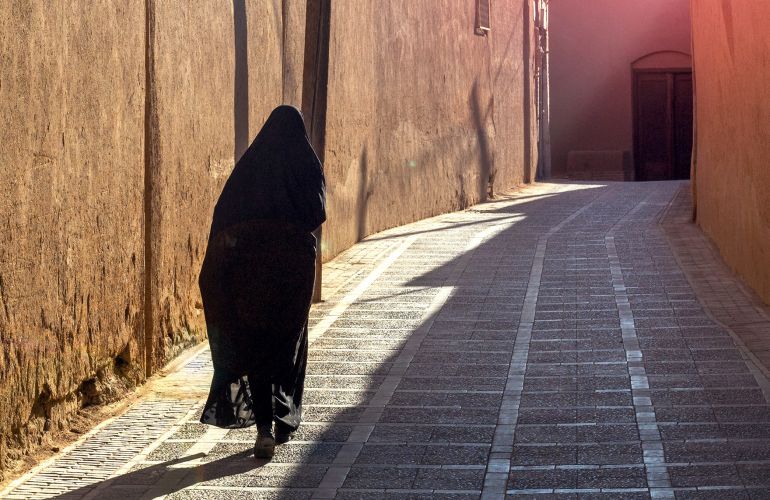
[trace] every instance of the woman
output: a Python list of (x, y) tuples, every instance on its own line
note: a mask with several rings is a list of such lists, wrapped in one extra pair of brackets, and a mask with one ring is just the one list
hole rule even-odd
[(292, 106), (280, 106), (273, 111), (254, 141), (235, 166), (215, 207), (209, 240), (200, 276), (200, 286), (214, 368), (210, 392), (200, 422), (226, 428), (239, 428), (257, 424), (257, 438), (254, 451), (257, 458), (272, 458), (275, 444), (288, 441), (299, 425), (308, 346), (307, 322), (315, 275), (316, 241), (312, 233), (325, 219), (325, 187), (322, 167), (308, 140), (301, 113)]

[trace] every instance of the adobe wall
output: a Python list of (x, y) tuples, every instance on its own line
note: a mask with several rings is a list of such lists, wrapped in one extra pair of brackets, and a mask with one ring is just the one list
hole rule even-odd
[(770, 145), (767, 139), (767, 131), (770, 127), (770, 88), (767, 83), (770, 79), (770, 38), (764, 21), (770, 17), (770, 3), (760, 0), (741, 1), (739, 7), (729, 0), (698, 0), (691, 3), (692, 13), (696, 107), (696, 148), (694, 185), (698, 223), (716, 244), (725, 260), (766, 302), (770, 303)]
[(326, 261), (367, 235), (394, 226), (465, 207), (484, 199), (489, 190), (489, 175), (494, 174), (494, 190), (500, 192), (530, 179), (530, 165), (524, 165), (522, 17), (523, 0), (492, 1), (492, 31), (488, 37), (474, 35), (475, 2), (349, 0), (332, 2), (325, 161), (328, 195), (328, 222), (324, 229), (323, 256)]
[[(214, 204), (237, 159), (246, 149), (273, 108), (282, 102), (282, 67), (283, 13), (281, 0), (247, 0), (182, 2), (164, 0), (155, 2), (154, 61), (150, 92), (157, 115), (151, 118), (152, 152), (148, 167), (151, 185), (151, 204), (148, 208), (152, 257), (149, 289), (152, 299), (147, 328), (154, 332), (151, 354), (153, 368), (159, 368), (180, 349), (205, 337), (205, 326), (198, 287), (198, 275), (206, 247)], [(301, 33), (296, 34), (304, 44), (304, 18)]]
[(134, 340), (142, 330), (143, 262), (142, 214), (144, 89), (144, 2), (133, 0), (96, 2), (0, 2), (0, 167), (3, 171), (0, 186), (0, 338), (0, 478), (7, 462), (38, 444), (44, 429), (55, 429), (86, 400), (109, 395), (142, 377), (133, 367), (138, 348)]
[[(0, 339), (3, 345), (0, 372), (0, 473), (11, 461), (44, 442), (44, 431), (67, 425), (67, 418), (84, 404), (116, 398), (174, 356), (181, 348), (205, 337), (197, 279), (207, 239), (213, 205), (238, 156), (247, 147), (274, 106), (300, 100), (304, 43), (304, 0), (277, 0), (179, 3), (167, 0), (74, 2), (65, 9), (52, 5), (0, 6), (2, 61), (0, 72), (0, 151), (5, 177), (0, 186), (0, 213), (4, 225), (0, 237)], [(149, 338), (150, 358), (145, 360), (145, 330)], [(147, 68), (145, 48), (150, 48)]]
[(552, 173), (554, 177), (565, 177), (569, 151), (628, 151), (633, 155), (632, 88), (632, 62), (645, 55), (658, 51), (680, 51), (690, 54), (690, 28), (688, 0), (646, 0), (642, 1), (594, 0), (550, 0), (550, 66), (551, 100), (550, 106)]

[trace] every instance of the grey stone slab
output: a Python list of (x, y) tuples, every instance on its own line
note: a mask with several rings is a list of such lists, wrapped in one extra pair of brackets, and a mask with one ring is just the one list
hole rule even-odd
[(737, 455), (733, 449), (727, 443), (719, 442), (663, 442), (666, 462), (711, 462), (715, 461), (724, 462), (731, 462), (736, 460)]
[(577, 447), (573, 445), (553, 445), (545, 446), (535, 445), (531, 446), (519, 445), (515, 445), (511, 463), (517, 465), (546, 465), (573, 464), (577, 463)]
[(400, 464), (413, 465), (418, 465), (425, 451), (426, 446), (422, 445), (412, 445), (408, 444), (402, 445), (370, 444), (368, 443), (364, 445), (355, 462), (357, 464), (371, 464), (396, 465)]
[(369, 403), (375, 394), (375, 391), (361, 391), (339, 390), (306, 390), (303, 399), (303, 403), (310, 405), (346, 405), (350, 406), (365, 405)]
[(481, 490), (484, 479), (484, 469), (474, 469), (470, 470), (454, 469), (434, 469), (418, 469), (417, 476), (413, 484), (413, 488), (420, 489), (449, 490)]
[(408, 408), (386, 407), (379, 421), (385, 423), (425, 423), (429, 424), (442, 423), (463, 424), (461, 423), (476, 424), (489, 424), (497, 422), (497, 415), (485, 409), (432, 408)]
[(644, 467), (614, 467), (610, 468), (577, 469), (577, 488), (585, 489), (588, 488), (611, 489), (640, 488), (647, 488), (647, 482), (646, 473)]
[(308, 375), (386, 375), (390, 368), (392, 363), (387, 362), (369, 363), (349, 363), (324, 361), (320, 362), (309, 363), (307, 370)]
[(152, 461), (167, 461), (174, 460), (181, 457), (195, 442), (189, 441), (187, 442), (169, 442), (163, 443), (147, 456), (147, 460)]
[(540, 470), (514, 470), (510, 472), (508, 485), (508, 489), (514, 489), (518, 490), (529, 489), (546, 489), (577, 488), (578, 482), (578, 470), (574, 469), (562, 469), (551, 468)]
[(215, 498), (225, 500), (252, 500), (256, 498), (263, 500), (305, 500), (310, 499), (312, 495), (312, 491), (306, 490), (278, 490), (261, 492), (257, 495), (252, 491), (243, 491), (223, 489), (186, 489), (181, 491), (175, 492), (164, 498), (171, 500), (208, 500)]
[(363, 407), (344, 407), (322, 406), (303, 406), (303, 421), (310, 422), (335, 422), (344, 423), (357, 422), (365, 410)]
[(746, 486), (759, 487), (766, 487), (770, 488), (770, 464), (764, 463), (765, 464), (760, 463), (758, 464), (736, 464), (735, 468), (742, 481)]
[(458, 406), (476, 408), (487, 408), (499, 406), (503, 395), (499, 393), (478, 393), (446, 392), (430, 392), (426, 391), (408, 392), (396, 391), (391, 398), (389, 404), (399, 406)]
[(427, 446), (423, 455), (420, 461), (421, 464), (430, 465), (481, 465), (486, 463), (491, 447), (482, 445), (465, 446), (461, 445), (447, 445), (445, 446)]
[(449, 376), (444, 368), (440, 369), (441, 377), (435, 377), (436, 370), (434, 366), (433, 370), (434, 376), (417, 376), (410, 373), (411, 370), (406, 371), (408, 376), (403, 378), (397, 387), (397, 390), (470, 390), (483, 391), (487, 390), (496, 391), (500, 391), (504, 389), (506, 379), (502, 377), (486, 377)]
[(573, 443), (577, 442), (577, 428), (572, 426), (565, 426), (552, 424), (550, 425), (526, 426), (517, 426), (514, 437), (516, 443)]
[(608, 444), (604, 444), (586, 445), (582, 445), (577, 448), (577, 464), (584, 464), (601, 465), (612, 464), (640, 464), (644, 462), (643, 460), (641, 444)]
[(639, 432), (636, 424), (614, 424), (598, 423), (597, 425), (581, 426), (576, 426), (576, 441), (583, 443), (617, 442), (624, 441), (639, 441)]
[(343, 488), (375, 489), (398, 488), (410, 488), (418, 474), (418, 469), (412, 468), (390, 467), (352, 467), (349, 472), (343, 484)]
[(306, 377), (305, 382), (306, 389), (355, 389), (376, 391), (384, 379), (384, 375), (375, 376), (369, 375), (359, 375), (355, 376), (345, 375), (311, 375)]
[(721, 464), (717, 465), (701, 465), (679, 466), (669, 466), (668, 471), (672, 487), (740, 486), (743, 486), (743, 482), (735, 466), (731, 464)]
[[(675, 491), (676, 500), (747, 500), (755, 498), (760, 499), (770, 498), (766, 496), (752, 496), (750, 491), (744, 490), (743, 488), (721, 489), (696, 489), (694, 488), (689, 490)], [(756, 493), (763, 495), (759, 490)]]
[(176, 432), (172, 434), (171, 439), (188, 439), (195, 440), (199, 438), (205, 434), (207, 427), (206, 425), (201, 423), (195, 422), (188, 423), (182, 424)]
[(524, 424), (567, 424), (577, 422), (577, 409), (531, 408), (521, 408), (518, 413), (518, 422)]

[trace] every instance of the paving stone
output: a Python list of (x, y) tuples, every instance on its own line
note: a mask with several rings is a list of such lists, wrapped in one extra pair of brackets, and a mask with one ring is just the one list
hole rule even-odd
[(484, 478), (484, 469), (473, 469), (469, 470), (459, 469), (419, 469), (413, 485), (414, 489), (455, 490), (481, 490)]
[(413, 468), (387, 467), (352, 467), (343, 484), (343, 488), (378, 489), (407, 489), (411, 487), (418, 474), (419, 469)]
[(162, 444), (147, 456), (147, 460), (152, 461), (170, 461), (181, 457), (195, 442), (190, 441), (188, 442), (167, 442)]

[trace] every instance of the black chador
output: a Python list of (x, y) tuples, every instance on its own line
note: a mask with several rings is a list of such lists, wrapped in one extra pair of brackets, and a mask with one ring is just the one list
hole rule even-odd
[(321, 165), (308, 140), (301, 113), (292, 106), (280, 106), (274, 110), (249, 148), (237, 163), (215, 207), (208, 244), (200, 276), (200, 285), (215, 374), (200, 422), (226, 428), (239, 428), (256, 424), (261, 428), (275, 423), (277, 432), (290, 433), (299, 426), (307, 356), (308, 336), (307, 323), (315, 275), (316, 240), (312, 233), (325, 219), (325, 184)]

